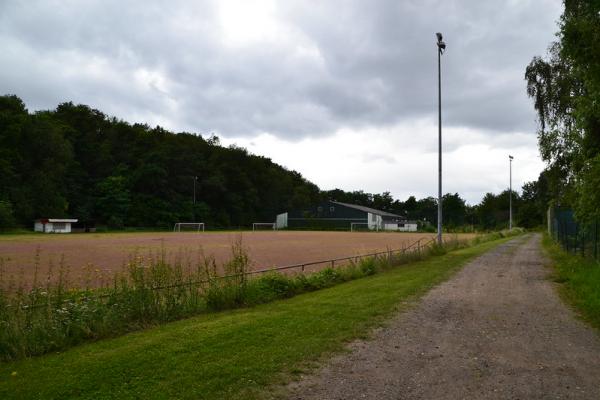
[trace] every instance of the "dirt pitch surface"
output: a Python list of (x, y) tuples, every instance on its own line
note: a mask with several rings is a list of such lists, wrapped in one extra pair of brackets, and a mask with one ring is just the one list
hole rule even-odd
[(600, 399), (600, 341), (597, 333), (577, 320), (573, 312), (561, 302), (548, 276), (540, 250), (540, 235), (533, 235), (524, 240), (517, 239), (499, 247), (470, 263), (452, 279), (430, 291), (412, 310), (396, 317), (385, 327), (376, 332), (372, 340), (356, 342), (350, 345), (350, 353), (335, 358), (315, 374), (289, 386), (291, 399)]
[[(41, 234), (0, 236), (0, 258), (4, 260), (4, 280), (12, 279), (30, 282), (33, 278), (35, 255), (39, 248), (39, 276), (44, 279), (52, 262), (55, 276), (62, 256), (69, 269), (71, 286), (85, 286), (85, 269), (91, 269), (95, 277), (91, 285), (99, 285), (103, 282), (109, 282), (114, 273), (122, 270), (124, 264), (134, 254), (145, 256), (164, 250), (171, 261), (177, 257), (196, 263), (200, 249), (207, 255), (213, 255), (219, 264), (231, 258), (231, 245), (240, 238), (250, 257), (253, 269), (257, 269), (343, 257), (406, 247), (419, 239), (429, 240), (434, 234), (412, 233), (339, 232), (272, 231), (241, 232), (172, 233), (168, 232), (140, 233), (80, 234)], [(459, 235), (459, 238), (470, 238), (474, 235)], [(311, 270), (322, 268), (326, 265), (316, 265)]]

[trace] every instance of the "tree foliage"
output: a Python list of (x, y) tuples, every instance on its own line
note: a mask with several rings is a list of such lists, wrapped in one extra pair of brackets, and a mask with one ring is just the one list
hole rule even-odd
[(534, 57), (526, 69), (527, 93), (533, 100), (538, 116), (539, 127), (538, 134), (540, 152), (542, 157), (548, 164), (547, 173), (552, 195), (559, 204), (574, 207), (578, 218), (583, 221), (600, 217), (600, 195), (596, 186), (600, 172), (600, 68), (600, 2), (585, 0), (565, 0), (557, 41), (550, 46), (548, 58)]
[[(63, 103), (54, 110), (30, 114), (17, 96), (1, 96), (0, 104), (0, 226), (12, 225), (31, 226), (33, 219), (41, 217), (76, 217), (86, 224), (100, 224), (114, 227), (129, 226), (166, 227), (177, 221), (202, 221), (214, 226), (240, 226), (263, 220), (271, 221), (278, 212), (315, 203), (319, 198), (319, 189), (296, 172), (285, 169), (267, 158), (249, 154), (245, 149), (233, 146), (228, 148), (220, 146), (218, 138), (214, 135), (208, 140), (190, 133), (172, 133), (160, 127), (125, 123), (86, 106)], [(194, 204), (194, 179), (196, 194)]]

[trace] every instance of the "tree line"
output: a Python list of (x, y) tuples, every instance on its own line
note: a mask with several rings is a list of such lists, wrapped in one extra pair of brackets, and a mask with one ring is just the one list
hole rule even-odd
[(271, 221), (277, 212), (318, 201), (320, 192), (317, 186), (303, 178), (299, 173), (287, 170), (267, 158), (249, 154), (244, 148), (220, 146), (216, 137), (205, 140), (201, 136), (183, 132), (175, 134), (160, 127), (151, 128), (142, 124), (131, 124), (108, 116), (85, 105), (61, 104), (54, 110), (29, 113), (21, 99), (13, 95), (0, 96), (0, 227), (30, 227), (36, 217), (76, 217), (84, 224), (95, 224), (118, 228), (125, 226), (146, 227), (168, 227), (178, 221), (203, 221), (210, 225), (227, 227), (250, 224), (255, 221)]
[[(31, 227), (33, 220), (42, 217), (73, 217), (88, 226), (169, 228), (175, 222), (203, 222), (214, 227), (230, 227), (247, 226), (256, 221), (272, 221), (277, 213), (304, 208), (329, 199), (367, 206), (405, 216), (431, 229), (437, 224), (437, 199), (430, 197), (417, 200), (413, 195), (405, 201), (394, 199), (388, 191), (380, 194), (339, 190), (322, 191), (297, 172), (288, 170), (265, 157), (250, 154), (243, 148), (235, 146), (223, 147), (215, 135), (206, 140), (202, 136), (184, 132), (175, 134), (162, 128), (124, 122), (84, 105), (60, 104), (55, 110), (30, 113), (21, 99), (13, 95), (0, 96), (0, 228)], [(506, 227), (508, 219), (508, 191), (496, 195), (488, 192), (479, 205), (470, 206), (456, 193), (443, 196), (444, 225), (452, 230), (467, 226), (486, 229)], [(542, 224), (544, 205), (535, 203), (543, 190), (537, 181), (524, 185), (522, 195), (512, 193), (516, 224), (529, 227)]]
[[(510, 197), (510, 191), (506, 190), (498, 194), (486, 193), (480, 203), (475, 205), (470, 205), (457, 193), (448, 193), (442, 196), (442, 216), (444, 228), (450, 230), (461, 230), (476, 229), (491, 230), (507, 228), (509, 219)], [(348, 203), (361, 205), (389, 212), (406, 217), (410, 220), (419, 222), (423, 229), (435, 230), (437, 226), (438, 199), (433, 197), (427, 197), (417, 200), (415, 196), (410, 196), (406, 201), (394, 200), (390, 193), (373, 194), (360, 191), (346, 192), (338, 189), (323, 192), (326, 198)], [(521, 194), (513, 190), (512, 196), (513, 220), (515, 226), (530, 228), (536, 228), (545, 224), (545, 213), (548, 196), (545, 178), (542, 174), (538, 180), (526, 183), (523, 187)]]

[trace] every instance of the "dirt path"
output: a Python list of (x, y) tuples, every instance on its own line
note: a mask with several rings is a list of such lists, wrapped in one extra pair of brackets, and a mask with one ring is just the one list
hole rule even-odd
[(561, 302), (547, 276), (550, 271), (543, 266), (539, 234), (524, 239), (516, 239), (495, 249), (472, 262), (453, 278), (429, 292), (415, 308), (396, 317), (370, 340), (351, 344), (349, 353), (334, 358), (314, 375), (305, 377), (289, 386), (290, 399), (600, 399), (600, 341), (596, 333), (575, 318), (575, 314)]

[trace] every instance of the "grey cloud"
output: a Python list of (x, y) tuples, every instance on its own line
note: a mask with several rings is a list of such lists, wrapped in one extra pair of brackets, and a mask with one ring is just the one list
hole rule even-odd
[[(377, 1), (279, 2), (277, 16), (294, 37), (289, 42), (257, 43), (232, 48), (222, 47), (217, 17), (218, 1), (133, 2), (109, 1), (60, 3), (44, 1), (0, 4), (0, 41), (2, 45), (0, 83), (4, 90), (22, 96), (31, 108), (51, 108), (63, 101), (81, 102), (132, 122), (163, 121), (172, 129), (203, 133), (214, 132), (227, 136), (249, 136), (265, 131), (287, 139), (327, 135), (342, 127), (362, 128), (435, 117), (437, 98), (435, 31), (443, 31), (449, 47), (443, 58), (444, 122), (450, 126), (463, 126), (491, 133), (533, 130), (534, 114), (524, 91), (523, 70), (532, 56), (543, 51), (551, 39), (560, 5), (551, 0), (525, 1)], [(308, 46), (316, 53), (304, 57), (297, 47)], [(143, 71), (151, 75), (147, 82), (136, 80)]]

